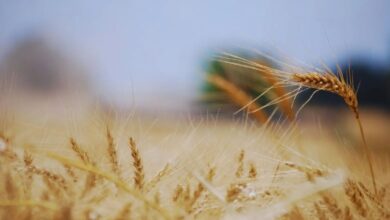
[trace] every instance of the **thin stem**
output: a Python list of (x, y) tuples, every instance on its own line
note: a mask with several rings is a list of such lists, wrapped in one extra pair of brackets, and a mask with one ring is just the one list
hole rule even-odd
[(372, 180), (373, 185), (376, 196), (377, 194), (377, 190), (375, 176), (372, 161), (372, 157), (370, 149), (368, 147), (365, 136), (362, 124), (360, 119), (359, 114), (358, 112), (355, 112), (355, 117), (357, 121), (359, 126), (360, 132), (364, 145), (364, 149), (369, 166)]
[(36, 206), (49, 209), (52, 210), (57, 210), (58, 208), (56, 204), (49, 202), (44, 201), (28, 200), (0, 200), (0, 207), (15, 206)]

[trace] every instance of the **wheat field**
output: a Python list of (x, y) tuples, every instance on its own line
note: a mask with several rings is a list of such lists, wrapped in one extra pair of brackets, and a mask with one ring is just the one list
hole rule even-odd
[(377, 175), (378, 193), (374, 193), (364, 161), (364, 155), (353, 147), (342, 144), (328, 132), (307, 132), (298, 125), (293, 126), (271, 123), (262, 126), (247, 120), (227, 121), (210, 118), (202, 120), (183, 119), (176, 122), (131, 117), (126, 121), (98, 116), (71, 123), (33, 125), (13, 121), (1, 135), (1, 198), (0, 202), (2, 219), (193, 219), (344, 219), (389, 219), (389, 197), (387, 192), (390, 163), (387, 155), (375, 154), (375, 170)]
[[(308, 87), (339, 94), (353, 112), (337, 111), (341, 118), (351, 119), (344, 123), (350, 126), (337, 134), (333, 125), (325, 125), (326, 117), (322, 117), (323, 122), (303, 120), (296, 114), (290, 113), (290, 121), (259, 115), (260, 107), (251, 102), (251, 98), (244, 93), (233, 91), (238, 88), (218, 78), (208, 79), (224, 89), (237, 105), (248, 112), (247, 117), (238, 117), (231, 121), (214, 115), (195, 116), (178, 118), (144, 117), (140, 114), (121, 115), (109, 114), (95, 109), (86, 116), (77, 119), (72, 117), (58, 121), (27, 120), (16, 117), (2, 117), (0, 135), (0, 196), (0, 219), (235, 219), (390, 219), (390, 198), (388, 190), (390, 183), (390, 163), (388, 149), (381, 150), (371, 145), (375, 140), (369, 130), (377, 128), (360, 122), (361, 115), (368, 116), (369, 112), (360, 113), (355, 92), (344, 79), (333, 75), (316, 75), (309, 75), (318, 81)], [(290, 83), (282, 72), (273, 71), (274, 83)], [(314, 83), (305, 79), (306, 75), (294, 75), (295, 85)], [(253, 67), (268, 70), (265, 66), (244, 63)], [(284, 97), (289, 98), (298, 95), (299, 91)], [(276, 103), (282, 103), (283, 92)], [(254, 121), (248, 118), (256, 112)], [(286, 113), (294, 110), (285, 108)]]

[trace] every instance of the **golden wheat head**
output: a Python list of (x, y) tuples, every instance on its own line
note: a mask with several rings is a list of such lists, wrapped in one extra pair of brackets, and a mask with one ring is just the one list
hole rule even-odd
[(358, 114), (358, 102), (356, 94), (351, 84), (347, 83), (346, 82), (343, 77), (328, 73), (323, 74), (316, 72), (311, 72), (309, 73), (296, 73), (292, 75), (292, 80), (306, 87), (321, 90), (327, 91), (338, 95), (343, 98), (345, 102), (357, 116)]

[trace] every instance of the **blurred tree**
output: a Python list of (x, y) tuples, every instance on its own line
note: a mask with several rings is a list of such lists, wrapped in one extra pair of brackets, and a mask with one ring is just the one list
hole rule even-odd
[(35, 112), (38, 114), (47, 114), (51, 113), (54, 115), (64, 112), (65, 106), (77, 111), (85, 109), (90, 103), (92, 96), (91, 89), (88, 81), (87, 72), (79, 62), (73, 57), (68, 56), (61, 50), (61, 46), (50, 44), (45, 35), (39, 34), (33, 34), (26, 36), (15, 44), (6, 54), (0, 65), (0, 87), (1, 91), (0, 98), (0, 105), (2, 110), (7, 109), (12, 112), (20, 112), (24, 114)]
[(66, 56), (57, 48), (52, 47), (44, 36), (37, 35), (28, 36), (16, 43), (14, 47), (6, 54), (5, 58), (0, 65), (1, 69), (1, 73), (0, 77), (1, 81), (7, 81), (12, 80), (12, 87), (17, 90), (24, 91), (28, 94), (34, 94), (48, 96), (60, 93), (65, 94), (73, 90), (77, 90), (80, 92), (87, 92), (89, 88), (85, 72), (81, 65), (74, 60)]

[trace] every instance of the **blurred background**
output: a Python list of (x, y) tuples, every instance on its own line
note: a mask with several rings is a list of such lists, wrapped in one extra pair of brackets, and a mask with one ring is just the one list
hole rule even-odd
[[(259, 50), (284, 59), (298, 60), (310, 65), (320, 65), (324, 63), (332, 69), (338, 64), (344, 69), (351, 68), (355, 76), (355, 81), (360, 83), (359, 91), (360, 103), (387, 112), (390, 105), (390, 12), (390, 1), (385, 0), (271, 1), (149, 1), (118, 1), (114, 2), (100, 1), (0, 1), (0, 78), (1, 86), (0, 103), (2, 110), (6, 107), (19, 110), (26, 114), (42, 114), (45, 108), (45, 116), (51, 111), (55, 117), (70, 111), (87, 112), (98, 105), (106, 109), (124, 112), (135, 109), (145, 114), (170, 114), (194, 112), (201, 97), (204, 75), (211, 68), (213, 54), (227, 50), (239, 54), (243, 51)], [(341, 103), (333, 97), (323, 94), (313, 100), (313, 104)]]

